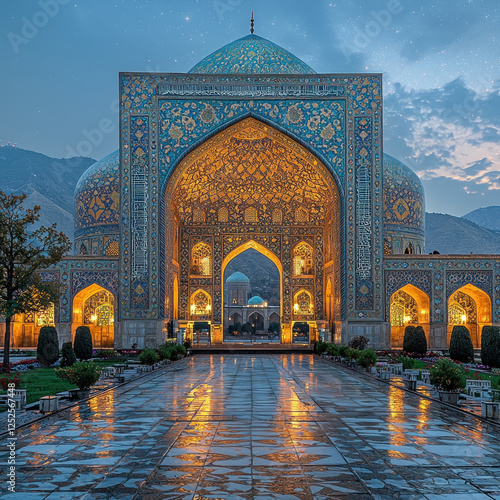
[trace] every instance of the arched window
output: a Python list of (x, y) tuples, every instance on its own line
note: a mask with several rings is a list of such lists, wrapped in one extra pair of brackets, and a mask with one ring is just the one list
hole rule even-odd
[(248, 207), (245, 211), (245, 222), (253, 223), (254, 222), (258, 222), (258, 210), (253, 207)]
[(299, 315), (312, 315), (314, 312), (314, 308), (312, 295), (307, 290), (301, 290), (295, 294), (294, 299), (294, 314)]
[(86, 245), (82, 242), (80, 245), (79, 251), (79, 255), (88, 255), (88, 251)]
[(193, 222), (198, 223), (202, 223), (206, 222), (206, 215), (204, 210), (200, 209), (195, 209), (193, 212)]
[(219, 209), (218, 214), (218, 221), (221, 222), (228, 222), (228, 209), (225, 207), (223, 207)]
[(293, 275), (297, 276), (304, 275), (310, 275), (314, 273), (313, 264), (313, 248), (308, 243), (302, 242), (295, 246), (293, 253), (293, 267), (292, 271)]
[(191, 314), (195, 316), (209, 316), (211, 313), (211, 299), (208, 293), (202, 290), (199, 290), (192, 294), (191, 301)]
[(192, 275), (207, 276), (211, 275), (212, 259), (212, 252), (211, 248), (208, 244), (203, 242), (199, 242), (193, 247), (192, 252), (192, 260), (191, 273)]
[(282, 222), (282, 211), (279, 209), (274, 209), (272, 213), (272, 222), (276, 224), (281, 224)]

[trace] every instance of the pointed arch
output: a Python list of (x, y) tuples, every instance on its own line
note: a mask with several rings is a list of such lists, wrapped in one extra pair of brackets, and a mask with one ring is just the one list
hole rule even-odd
[[(279, 272), (280, 290), (280, 317), (282, 317), (283, 297), (283, 268), (280, 259), (269, 249), (254, 240), (248, 240), (247, 242), (243, 243), (231, 251), (223, 260), (221, 268), (221, 274), (222, 296), (224, 296), (224, 289), (225, 283), (223, 278), (225, 270), (230, 261), (248, 249), (254, 249), (272, 261), (276, 266)], [(222, 308), (222, 324), (224, 324), (223, 312), (225, 308)]]
[(191, 294), (190, 303), (190, 312), (192, 319), (203, 319), (210, 320), (212, 312), (212, 298), (210, 294), (206, 291), (202, 289), (198, 289)]
[(292, 275), (295, 276), (305, 275), (309, 275), (313, 274), (314, 264), (314, 251), (312, 246), (308, 243), (303, 240), (293, 247), (292, 254)]
[(114, 331), (116, 298), (111, 291), (95, 283), (93, 283), (80, 291), (73, 297), (72, 314), (72, 337), (74, 340), (74, 335), (78, 326), (88, 326), (91, 332), (93, 344), (96, 348), (112, 348), (114, 345)]
[(448, 299), (447, 310), (448, 336), (448, 346), (451, 336), (453, 326), (461, 324), (467, 327), (470, 333), (472, 342), (475, 348), (480, 348), (481, 344), (481, 335), (483, 326), (492, 325), (492, 302), (490, 296), (485, 292), (474, 285), (469, 283), (456, 290)]
[(301, 289), (294, 294), (293, 299), (293, 311), (294, 317), (303, 316), (312, 316), (314, 313), (314, 299), (310, 291), (305, 289)]
[(422, 326), (426, 335), (428, 346), (430, 339), (430, 299), (428, 295), (419, 288), (410, 284), (408, 284), (397, 290), (391, 295), (389, 304), (390, 310), (391, 338), (391, 347), (395, 348), (399, 348), (403, 346), (404, 331), (407, 325)]

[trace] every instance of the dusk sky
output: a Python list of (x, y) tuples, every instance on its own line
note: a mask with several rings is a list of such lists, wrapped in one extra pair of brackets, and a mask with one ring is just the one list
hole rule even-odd
[(477, 208), (500, 204), (500, 4), (498, 0), (371, 0), (334, 1), (312, 0), (125, 0), (119, 1), (97, 0), (3, 0), (0, 4), (0, 57), (2, 68), (0, 103), (0, 144), (14, 143), (19, 147), (55, 157), (69, 157), (78, 154), (98, 159), (118, 148), (118, 75), (120, 71), (185, 72), (214, 50), (249, 33), (250, 15), (254, 9), (256, 34), (267, 38), (295, 54), (319, 73), (383, 73), (384, 97), (384, 151), (406, 163), (421, 177), (426, 191), (426, 211), (463, 215)]

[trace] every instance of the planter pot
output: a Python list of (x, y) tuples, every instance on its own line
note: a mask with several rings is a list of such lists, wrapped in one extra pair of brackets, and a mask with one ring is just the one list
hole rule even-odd
[(499, 411), (500, 403), (491, 401), (487, 401), (485, 402), (481, 402), (482, 412), (482, 416), (486, 418), (498, 419), (499, 417)]
[(70, 400), (82, 400), (88, 398), (90, 395), (90, 389), (80, 390), (82, 389), (73, 389), (68, 391), (69, 392)]
[(460, 392), (454, 391), (438, 391), (439, 393), (439, 400), (443, 402), (451, 404), (458, 405), (459, 393)]

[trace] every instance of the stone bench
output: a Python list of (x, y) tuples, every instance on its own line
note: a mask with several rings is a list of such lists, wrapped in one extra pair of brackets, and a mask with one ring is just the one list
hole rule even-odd
[(388, 365), (390, 373), (397, 375), (402, 375), (403, 365), (402, 363), (393, 363)]
[(419, 373), (419, 370), (416, 370), (408, 369), (404, 371), (403, 376), (405, 385), (407, 389), (412, 390), (416, 390), (417, 386), (417, 381)]
[(15, 407), (14, 405), (15, 410), (21, 410), (22, 408), (22, 398), (18, 396), (10, 397), (6, 394), (2, 394), (1, 396), (0, 394), (0, 406), (4, 406), (8, 408), (9, 408), (9, 401), (14, 401), (15, 405)]
[(489, 398), (489, 393), (491, 390), (491, 380), (483, 380), (467, 379), (466, 382), (466, 392), (468, 396), (475, 398)]

